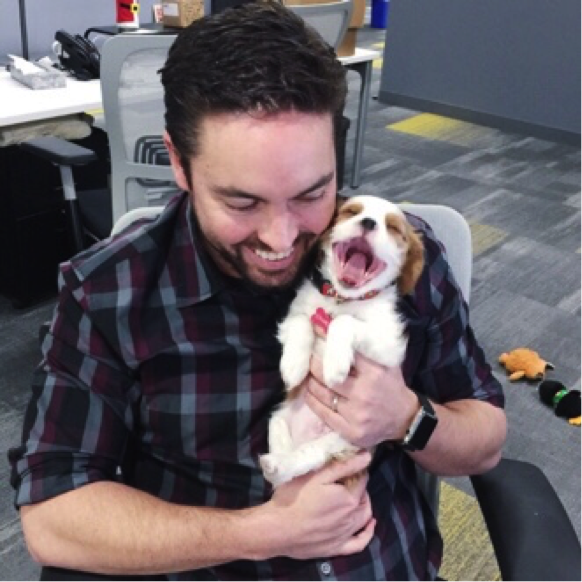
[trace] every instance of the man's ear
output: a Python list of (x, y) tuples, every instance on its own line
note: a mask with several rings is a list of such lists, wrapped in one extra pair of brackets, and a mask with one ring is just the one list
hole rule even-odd
[(172, 167), (176, 182), (179, 188), (186, 191), (189, 191), (189, 185), (181, 163), (180, 157), (173, 144), (171, 138), (165, 130), (163, 136), (164, 143), (169, 153), (170, 161)]

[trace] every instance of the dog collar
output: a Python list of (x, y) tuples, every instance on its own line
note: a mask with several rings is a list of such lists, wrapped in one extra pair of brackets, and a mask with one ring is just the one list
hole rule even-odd
[(311, 277), (312, 281), (321, 294), (335, 299), (337, 303), (341, 303), (356, 300), (364, 300), (373, 298), (380, 294), (379, 290), (370, 291), (361, 296), (353, 298), (350, 298), (340, 295), (330, 282), (324, 278), (318, 270), (314, 270)]

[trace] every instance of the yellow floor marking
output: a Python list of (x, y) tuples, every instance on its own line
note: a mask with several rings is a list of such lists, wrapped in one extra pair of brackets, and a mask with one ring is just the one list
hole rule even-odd
[(387, 126), (388, 129), (431, 139), (450, 142), (460, 145), (470, 145), (478, 139), (491, 134), (492, 129), (462, 121), (428, 113), (423, 113), (413, 117), (397, 122)]
[(502, 230), (488, 225), (470, 222), (470, 226), (472, 237), (472, 248), (473, 256), (477, 256), (507, 238), (508, 234)]

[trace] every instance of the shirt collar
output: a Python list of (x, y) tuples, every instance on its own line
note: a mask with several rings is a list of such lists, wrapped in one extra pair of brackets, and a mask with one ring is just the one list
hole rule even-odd
[(185, 192), (184, 199), (180, 205), (177, 228), (175, 232), (173, 250), (174, 257), (169, 257), (168, 261), (173, 263), (171, 270), (175, 278), (176, 298), (178, 307), (185, 307), (205, 300), (224, 289), (226, 284), (224, 278), (206, 249), (198, 223), (194, 212), (190, 195)]

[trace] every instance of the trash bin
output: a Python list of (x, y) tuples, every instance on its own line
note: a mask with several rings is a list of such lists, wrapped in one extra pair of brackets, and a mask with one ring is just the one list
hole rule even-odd
[(376, 28), (386, 28), (388, 20), (389, 4), (389, 0), (372, 0), (371, 15), (371, 27)]

